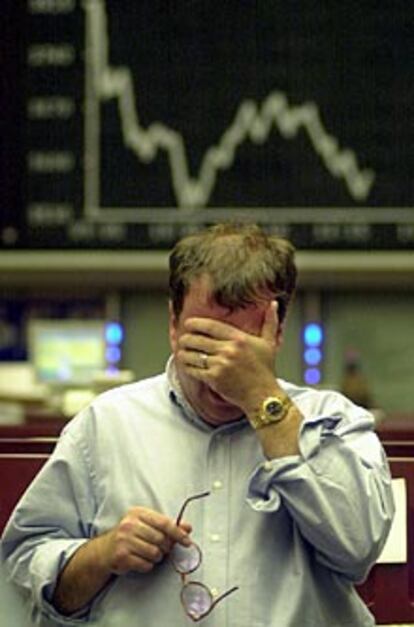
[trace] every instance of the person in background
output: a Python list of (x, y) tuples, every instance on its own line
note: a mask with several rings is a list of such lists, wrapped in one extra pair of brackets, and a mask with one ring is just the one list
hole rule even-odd
[(364, 579), (383, 548), (394, 513), (389, 470), (369, 412), (337, 392), (298, 386), (275, 375), (287, 314), (296, 285), (294, 248), (287, 240), (265, 234), (258, 226), (222, 224), (178, 241), (170, 256), (170, 337), (172, 354), (162, 374), (103, 393), (67, 425), (51, 457), (17, 505), (2, 536), (2, 554), (10, 577), (29, 598), (37, 625), (76, 625), (181, 627), (191, 619), (209, 627), (369, 627), (375, 621), (353, 587)]
[(345, 354), (344, 366), (343, 371), (340, 389), (342, 393), (355, 403), (369, 409), (375, 408), (373, 398), (367, 378), (363, 372), (359, 353), (354, 350), (348, 349)]

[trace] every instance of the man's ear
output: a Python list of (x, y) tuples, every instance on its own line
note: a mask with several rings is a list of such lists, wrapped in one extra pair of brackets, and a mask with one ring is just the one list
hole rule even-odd
[(177, 345), (177, 319), (174, 311), (172, 303), (170, 299), (169, 304), (169, 334), (170, 344), (173, 352), (175, 352)]

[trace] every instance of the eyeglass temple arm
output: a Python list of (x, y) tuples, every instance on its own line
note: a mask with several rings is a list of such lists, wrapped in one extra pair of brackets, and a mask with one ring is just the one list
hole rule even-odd
[(239, 589), (239, 587), (235, 586), (224, 593), (215, 600), (214, 601), (206, 613), (204, 613), (197, 617), (192, 616), (194, 615), (189, 614), (190, 618), (195, 622), (197, 622), (205, 618), (213, 609), (218, 603), (233, 592)]
[(206, 491), (206, 492), (201, 493), (190, 497), (186, 499), (181, 508), (178, 515), (176, 520), (176, 524), (179, 525), (181, 521), (182, 517), (187, 506), (191, 501), (199, 499), (207, 496), (210, 495), (210, 491)]
[(239, 590), (239, 586), (234, 586), (215, 599), (210, 609), (212, 609), (221, 601), (226, 597), (235, 591)]

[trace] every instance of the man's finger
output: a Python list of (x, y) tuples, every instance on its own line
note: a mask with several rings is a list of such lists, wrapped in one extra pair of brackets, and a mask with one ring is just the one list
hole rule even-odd
[(171, 519), (164, 515), (148, 510), (144, 510), (141, 516), (141, 520), (151, 526), (167, 535), (172, 540), (188, 546), (191, 542), (188, 534), (182, 526), (178, 526), (173, 519)]
[(188, 333), (201, 334), (208, 336), (217, 340), (229, 340), (236, 339), (237, 333), (240, 331), (232, 325), (214, 319), (193, 317), (194, 318), (188, 318), (185, 322), (185, 328)]
[(165, 538), (165, 534), (153, 526), (148, 524), (141, 520), (135, 529), (135, 536), (141, 540), (151, 544), (161, 546)]
[(209, 357), (212, 358), (208, 354), (198, 351), (193, 351), (185, 349), (180, 349), (177, 354), (177, 358), (182, 364), (188, 368), (202, 369), (206, 369), (208, 367), (207, 364)]
[(192, 526), (191, 524), (184, 521), (181, 521), (179, 526), (188, 534), (192, 532)]
[(135, 556), (145, 560), (149, 562), (156, 563), (162, 561), (165, 552), (161, 546), (157, 544), (153, 544), (144, 540), (136, 538), (132, 544), (133, 552)]
[(219, 350), (221, 345), (220, 342), (210, 337), (207, 337), (204, 335), (192, 333), (186, 333), (180, 337), (178, 341), (178, 344), (180, 348), (188, 350), (192, 350), (202, 352), (209, 354), (215, 354)]

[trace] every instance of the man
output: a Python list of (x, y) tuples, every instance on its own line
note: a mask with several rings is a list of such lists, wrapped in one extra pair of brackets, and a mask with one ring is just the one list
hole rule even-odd
[(369, 627), (375, 622), (352, 586), (365, 577), (383, 547), (393, 514), (389, 471), (369, 413), (338, 393), (298, 387), (275, 377), (274, 364), (282, 339), (286, 313), (295, 288), (296, 272), (292, 245), (278, 237), (267, 237), (258, 227), (221, 225), (179, 241), (170, 258), (170, 336), (173, 355), (164, 374), (102, 394), (67, 426), (54, 453), (18, 505), (5, 531), (2, 549), (12, 579), (30, 595), (39, 625), (95, 623), (106, 627), (144, 626), (179, 627), (191, 618), (211, 627)]

